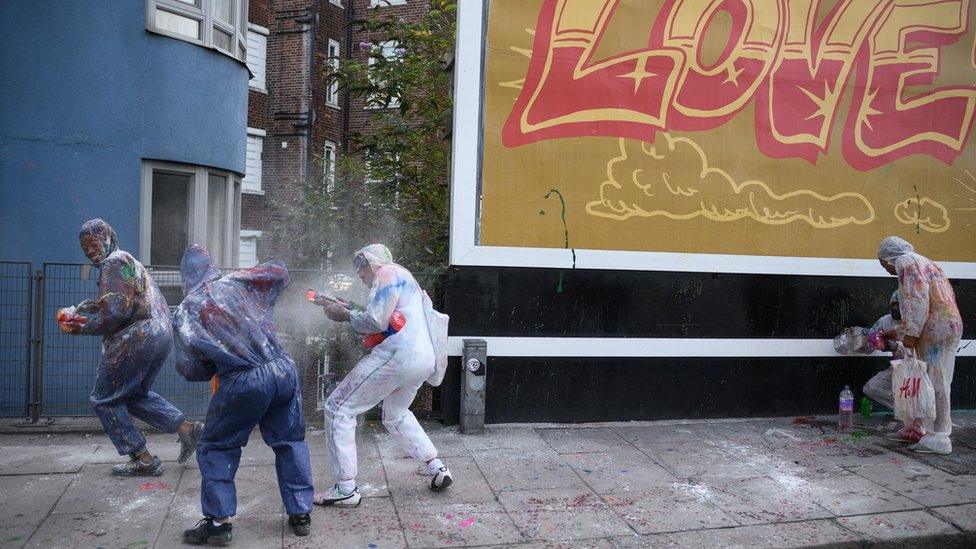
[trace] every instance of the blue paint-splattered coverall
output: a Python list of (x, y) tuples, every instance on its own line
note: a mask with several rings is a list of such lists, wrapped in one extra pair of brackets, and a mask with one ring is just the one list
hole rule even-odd
[(182, 412), (150, 388), (171, 349), (173, 336), (167, 303), (144, 266), (128, 253), (117, 248), (118, 239), (113, 228), (101, 219), (92, 219), (83, 224), (79, 237), (83, 242), (86, 236), (93, 236), (101, 242), (101, 252), (94, 261), (99, 268), (99, 297), (96, 301), (86, 300), (77, 306), (78, 312), (88, 318), (77, 334), (103, 336), (103, 355), (99, 363), (96, 380), (91, 397), (97, 415), (119, 454), (134, 456), (146, 449), (146, 440), (132, 418), (139, 418), (154, 427), (168, 433), (176, 432), (185, 418)]
[(197, 458), (202, 474), (201, 504), (204, 516), (220, 518), (236, 515), (236, 490), (234, 480), (243, 447), (255, 425), (259, 425), (263, 439), (275, 451), (278, 482), (285, 509), (289, 515), (308, 513), (311, 508), (313, 491), (309, 452), (305, 440), (306, 427), (297, 372), (292, 358), (281, 349), (273, 325), (273, 308), (278, 297), (291, 281), (283, 262), (272, 261), (222, 277), (206, 250), (199, 246), (191, 246), (185, 254), (181, 266), (181, 283), (186, 296), (175, 315), (177, 370), (190, 381), (208, 381), (216, 373), (219, 378), (219, 388), (211, 400), (204, 429), (197, 448)]

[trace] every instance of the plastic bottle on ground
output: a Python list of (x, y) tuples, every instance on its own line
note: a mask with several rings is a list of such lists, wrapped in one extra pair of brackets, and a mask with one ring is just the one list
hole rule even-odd
[(850, 432), (853, 423), (854, 403), (854, 397), (848, 385), (844, 389), (840, 394), (839, 399), (839, 405), (838, 428), (840, 432)]

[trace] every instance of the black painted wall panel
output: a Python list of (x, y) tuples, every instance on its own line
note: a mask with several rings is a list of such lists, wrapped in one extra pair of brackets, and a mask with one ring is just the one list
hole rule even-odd
[[(506, 336), (753, 338), (832, 338), (845, 326), (871, 324), (886, 312), (887, 297), (898, 287), (895, 278), (766, 275), (512, 268), (484, 267), (451, 267), (445, 305), (451, 317), (451, 335)], [(955, 280), (954, 285), (964, 321), (966, 338), (976, 338), (976, 280)], [(560, 272), (563, 276), (562, 291), (558, 291)]]
[[(573, 358), (546, 359), (507, 357), (489, 358), (486, 410), (486, 423), (524, 422), (579, 422), (805, 415), (836, 412), (839, 393), (849, 383), (859, 403), (863, 384), (888, 363), (882, 357), (794, 358), (748, 358), (682, 359), (644, 358), (609, 359)], [(976, 403), (976, 357), (957, 358), (952, 396), (954, 408), (972, 408)]]

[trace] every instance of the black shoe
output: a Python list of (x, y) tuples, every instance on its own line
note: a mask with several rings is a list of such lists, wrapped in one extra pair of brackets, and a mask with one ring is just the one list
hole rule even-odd
[(199, 545), (208, 543), (222, 546), (230, 544), (232, 540), (232, 523), (228, 523), (217, 525), (212, 517), (205, 517), (197, 523), (196, 527), (184, 531), (183, 538), (184, 542), (190, 544)]
[(177, 461), (181, 464), (186, 462), (192, 455), (195, 451), (203, 429), (204, 424), (200, 422), (194, 422), (190, 432), (185, 435), (179, 433), (178, 438), (181, 447), (179, 456)]
[(311, 525), (310, 515), (306, 513), (307, 514), (295, 515), (289, 515), (288, 522), (293, 531), (296, 536), (307, 536), (310, 532), (310, 523)]

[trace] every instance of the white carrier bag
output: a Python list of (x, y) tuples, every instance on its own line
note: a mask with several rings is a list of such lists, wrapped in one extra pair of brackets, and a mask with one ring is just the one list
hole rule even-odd
[(433, 373), (426, 381), (432, 386), (438, 386), (442, 383), (448, 363), (448, 334), (449, 316), (435, 310), (426, 291), (422, 291), (423, 295), (423, 304), (430, 337), (435, 357), (435, 369)]
[(935, 418), (936, 414), (935, 396), (934, 389), (927, 371), (927, 364), (918, 358), (915, 349), (906, 349), (899, 344), (905, 358), (891, 361), (893, 369), (892, 382), (892, 388), (894, 396), (894, 414), (897, 420), (910, 421), (914, 419), (920, 419)]

